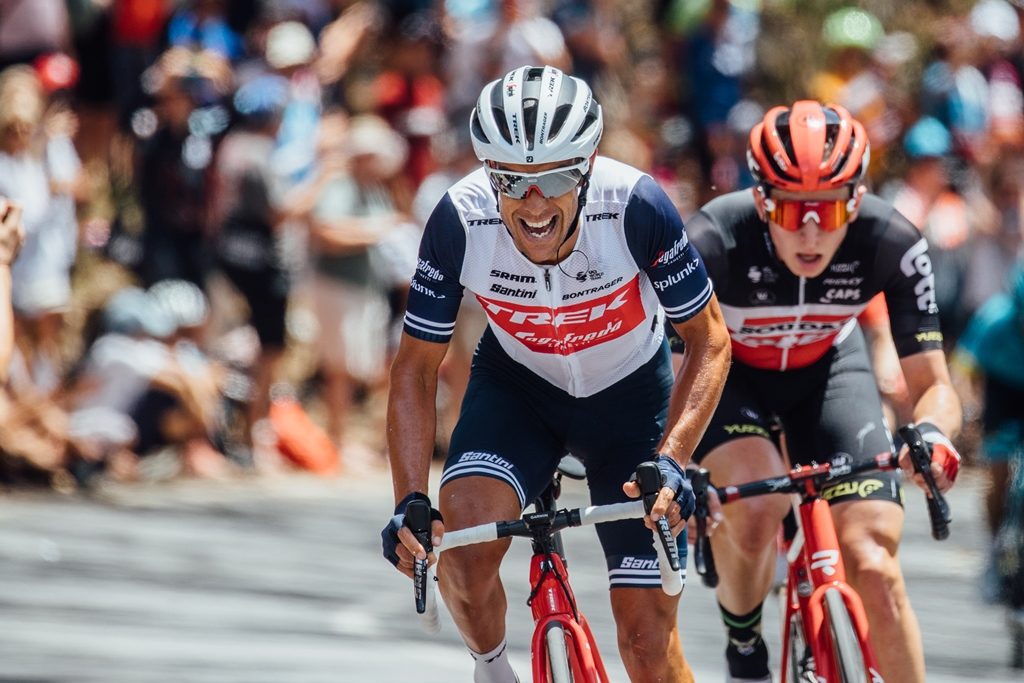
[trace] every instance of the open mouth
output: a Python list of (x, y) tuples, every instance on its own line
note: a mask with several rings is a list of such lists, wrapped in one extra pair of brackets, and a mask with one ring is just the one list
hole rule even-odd
[(796, 255), (798, 260), (803, 264), (811, 266), (819, 264), (823, 257), (819, 254), (808, 254), (798, 253)]
[(551, 235), (554, 231), (557, 221), (557, 216), (554, 216), (546, 221), (533, 222), (520, 218), (519, 223), (524, 234), (530, 238), (538, 240), (543, 239)]

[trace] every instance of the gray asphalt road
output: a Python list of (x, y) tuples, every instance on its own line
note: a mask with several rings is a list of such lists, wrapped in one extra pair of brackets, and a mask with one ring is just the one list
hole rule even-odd
[[(99, 499), (20, 494), (6, 496), (0, 509), (0, 682), (209, 683), (329, 683), (370, 681), (436, 683), (471, 680), (471, 662), (446, 614), (440, 636), (425, 636), (415, 623), (410, 585), (380, 559), (378, 533), (390, 508), (390, 485), (384, 473), (331, 482), (294, 477), (228, 483), (196, 482), (109, 490)], [(1022, 679), (1004, 667), (1008, 647), (1002, 611), (979, 602), (975, 585), (985, 539), (978, 515), (979, 484), (968, 472), (951, 497), (956, 519), (951, 539), (941, 545), (930, 540), (922, 503), (913, 495), (903, 561), (923, 630), (931, 683), (971, 680), (998, 683)], [(574, 588), (592, 623), (614, 682), (627, 680), (615, 655), (603, 565), (592, 530), (577, 530), (567, 538)], [(681, 618), (684, 644), (699, 681), (723, 681), (723, 637), (711, 592), (694, 582), (686, 590)], [(516, 544), (502, 571), (510, 597), (509, 633), (513, 660), (526, 681), (531, 616), (525, 605), (528, 543)], [(776, 602), (770, 601), (765, 620), (777, 653)], [(583, 488), (573, 482), (565, 497), (566, 504), (584, 503)]]

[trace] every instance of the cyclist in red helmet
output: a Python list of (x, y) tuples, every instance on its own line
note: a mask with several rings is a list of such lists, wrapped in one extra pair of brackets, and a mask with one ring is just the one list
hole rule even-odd
[[(864, 127), (839, 106), (801, 100), (790, 107), (773, 107), (750, 133), (748, 159), (756, 187), (719, 197), (706, 205), (686, 226), (715, 286), (731, 337), (734, 362), (716, 413), (692, 459), (708, 469), (717, 486), (782, 475), (787, 471), (770, 431), (776, 419), (784, 426), (786, 453), (794, 465), (827, 459), (840, 451), (860, 460), (894, 447), (886, 423), (856, 316), (879, 291), (885, 293), (893, 335), (913, 405), (913, 418), (933, 448), (933, 471), (942, 490), (954, 483), (960, 458), (949, 439), (960, 429), (961, 406), (950, 382), (942, 347), (928, 246), (916, 228), (890, 205), (868, 192), (862, 182), (870, 156)], [(908, 600), (897, 554), (904, 518), (900, 476), (873, 474), (837, 482), (823, 494), (831, 504), (849, 577), (868, 610), (871, 637), (886, 681), (924, 682), (924, 660), (918, 624)], [(782, 495), (743, 501), (720, 510), (713, 502), (713, 515), (724, 520), (712, 539), (721, 577), (717, 595), (729, 638), (726, 654), (730, 681), (770, 681), (768, 652), (761, 637), (761, 607), (774, 577), (777, 530), (791, 503)]]

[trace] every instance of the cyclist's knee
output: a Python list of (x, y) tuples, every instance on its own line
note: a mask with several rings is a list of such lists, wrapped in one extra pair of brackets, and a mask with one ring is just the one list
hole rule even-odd
[(906, 598), (905, 586), (898, 558), (880, 543), (867, 541), (844, 549), (844, 562), (850, 582), (858, 592), (869, 611), (876, 611), (880, 610), (897, 612)]
[(725, 507), (726, 523), (718, 528), (716, 535), (721, 533), (738, 552), (745, 556), (754, 556), (773, 551), (779, 526), (789, 507), (788, 501), (780, 496), (765, 496), (738, 501)]
[(510, 544), (511, 540), (506, 540), (454, 549), (442, 554), (437, 573), (447, 600), (456, 599), (460, 596), (468, 598), (491, 590), (495, 582), (500, 581), (499, 574), (500, 563)]
[(678, 597), (672, 597), (655, 588), (617, 588), (611, 590), (611, 604), (617, 630), (620, 647), (629, 646), (631, 651), (646, 647), (645, 643), (651, 644), (662, 643), (669, 637), (676, 624)]

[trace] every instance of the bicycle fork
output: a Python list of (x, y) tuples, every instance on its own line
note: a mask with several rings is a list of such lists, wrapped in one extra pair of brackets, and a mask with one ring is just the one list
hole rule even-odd
[[(867, 618), (860, 597), (848, 584), (829, 505), (826, 501), (817, 498), (800, 504), (798, 511), (801, 523), (798, 532), (785, 546), (789, 567), (789, 573), (783, 634), (782, 681), (800, 680), (791, 675), (794, 668), (799, 672), (806, 664), (812, 673), (805, 680), (825, 683), (842, 683), (843, 679), (835, 661), (825, 653), (834, 652), (831, 632), (827, 622), (825, 595), (830, 590), (838, 591), (848, 612), (862, 652), (868, 677), (866, 683), (884, 683), (870, 642)], [(804, 652), (794, 653), (792, 638), (799, 634), (814, 657), (809, 663)], [(794, 618), (798, 620), (800, 633), (794, 633)], [(801, 658), (792, 662), (794, 654)]]
[(546, 633), (556, 624), (562, 628), (566, 636), (566, 647), (574, 680), (579, 681), (609, 683), (603, 663), (597, 650), (592, 646), (594, 639), (586, 618), (578, 612), (574, 595), (568, 582), (566, 569), (562, 558), (556, 553), (535, 553), (531, 560), (530, 583), (533, 588), (529, 602), (536, 623), (531, 644), (534, 683), (549, 683)]

